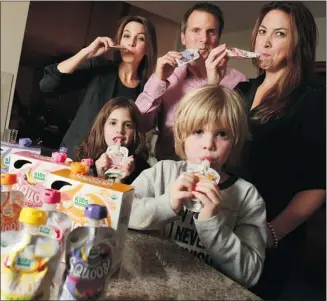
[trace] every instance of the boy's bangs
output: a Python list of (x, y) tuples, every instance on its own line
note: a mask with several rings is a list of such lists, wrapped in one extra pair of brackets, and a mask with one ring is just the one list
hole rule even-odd
[(184, 159), (186, 158), (184, 147), (185, 139), (196, 131), (201, 130), (215, 131), (220, 130), (226, 131), (228, 139), (232, 139), (233, 145), (233, 149), (230, 160), (233, 164), (239, 160), (241, 151), (245, 141), (249, 138), (247, 117), (244, 106), (244, 102), (238, 93), (231, 90), (214, 85), (208, 85), (194, 90), (186, 94), (181, 100), (176, 112), (174, 127), (174, 136), (175, 148), (177, 155)]
[(184, 131), (186, 133), (186, 137), (193, 133), (194, 131), (202, 129), (206, 126), (214, 126), (218, 128), (224, 128), (230, 129), (230, 124), (228, 121), (226, 109), (217, 107), (217, 103), (215, 106), (207, 107), (209, 106), (204, 105), (199, 108), (195, 108), (195, 106), (186, 113), (185, 119), (189, 122), (185, 122), (185, 126)]

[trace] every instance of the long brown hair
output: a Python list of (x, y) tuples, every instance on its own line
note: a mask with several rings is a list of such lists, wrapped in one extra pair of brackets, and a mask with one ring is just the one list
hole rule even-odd
[[(145, 55), (140, 63), (138, 70), (139, 76), (141, 83), (141, 87), (145, 84), (154, 71), (157, 59), (157, 42), (156, 31), (154, 26), (147, 18), (139, 16), (124, 16), (119, 22), (117, 31), (115, 39), (115, 43), (119, 45), (126, 25), (131, 22), (136, 22), (142, 24), (144, 27), (146, 43), (146, 51)], [(114, 60), (119, 61), (120, 63), (121, 59), (120, 52), (115, 52)]]
[(85, 158), (91, 158), (96, 161), (107, 149), (107, 145), (105, 141), (104, 132), (104, 127), (107, 120), (111, 113), (115, 110), (120, 108), (124, 108), (128, 109), (133, 123), (134, 129), (134, 139), (132, 144), (128, 147), (129, 151), (129, 155), (136, 155), (146, 160), (148, 157), (148, 151), (146, 146), (145, 137), (144, 133), (140, 131), (140, 122), (141, 114), (139, 110), (133, 101), (124, 97), (117, 97), (108, 101), (103, 107), (100, 111), (96, 118), (88, 135), (82, 142), (80, 146), (76, 150), (75, 155), (75, 159), (79, 161)]
[[(272, 10), (281, 10), (289, 16), (291, 29), (290, 42), (285, 71), (275, 84), (264, 96), (264, 100), (253, 112), (252, 118), (265, 122), (275, 117), (284, 111), (289, 104), (291, 95), (296, 88), (305, 80), (309, 80), (314, 76), (315, 57), (317, 41), (317, 27), (314, 19), (308, 8), (302, 2), (270, 2), (262, 7), (252, 33), (251, 44), (252, 51), (254, 51), (256, 39), (262, 21), (268, 12)], [(258, 66), (257, 60), (254, 60), (254, 64), (258, 69), (259, 75), (263, 74), (266, 72)]]

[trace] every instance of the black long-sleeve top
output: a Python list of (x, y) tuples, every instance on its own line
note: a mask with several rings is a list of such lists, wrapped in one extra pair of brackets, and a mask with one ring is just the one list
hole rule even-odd
[[(257, 89), (264, 79), (264, 75), (246, 82), (242, 82), (235, 88), (242, 95), (246, 104), (252, 138), (245, 147), (242, 162), (242, 175), (245, 179), (254, 184), (265, 201), (267, 209), (267, 221), (272, 220), (283, 211), (295, 195), (301, 191), (326, 188), (326, 85), (302, 84), (291, 94), (291, 101), (283, 113), (276, 118), (265, 123), (261, 123), (251, 118), (253, 112), (251, 108)], [(303, 228), (299, 228), (283, 239), (282, 242), (291, 241), (299, 235), (303, 237), (304, 233)]]
[(45, 93), (52, 95), (60, 95), (75, 90), (86, 88), (84, 98), (79, 108), (71, 125), (67, 131), (64, 137), (61, 145), (68, 147), (68, 157), (74, 158), (75, 149), (87, 135), (97, 115), (105, 103), (113, 97), (122, 96), (135, 100), (143, 87), (131, 88), (126, 87), (119, 81), (118, 70), (118, 62), (106, 61), (98, 58), (94, 58), (83, 63), (71, 74), (65, 74), (60, 72), (57, 68), (58, 64), (55, 64), (45, 67), (44, 76), (40, 82), (40, 90)]

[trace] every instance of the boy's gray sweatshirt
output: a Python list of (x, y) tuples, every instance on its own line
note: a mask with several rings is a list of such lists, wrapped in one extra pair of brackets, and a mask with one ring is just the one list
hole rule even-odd
[(206, 221), (198, 221), (195, 214), (185, 209), (181, 214), (177, 215), (171, 207), (169, 201), (170, 186), (178, 178), (181, 173), (186, 171), (187, 161), (177, 161), (165, 160), (159, 162), (151, 168), (143, 171), (132, 184), (136, 190), (129, 223), (129, 228), (140, 229), (158, 229), (165, 236), (170, 238), (197, 257), (205, 261), (228, 276), (246, 287), (250, 287), (256, 284), (262, 272), (265, 255), (266, 239), (266, 214), (264, 201), (254, 186), (242, 179), (234, 177), (219, 185), (222, 197), (220, 213)]

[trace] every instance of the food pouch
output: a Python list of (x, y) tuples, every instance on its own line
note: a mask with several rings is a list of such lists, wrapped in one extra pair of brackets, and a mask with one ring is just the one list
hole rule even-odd
[(248, 59), (257, 58), (260, 56), (260, 53), (257, 53), (244, 50), (236, 48), (230, 48), (228, 49), (227, 50), (227, 57), (232, 58)]
[(62, 146), (59, 148), (59, 152), (61, 153), (65, 153), (68, 154), (68, 148), (64, 146)]
[(61, 152), (53, 152), (52, 154), (52, 158), (54, 162), (59, 163), (65, 163), (65, 162), (67, 159), (67, 153)]
[(182, 59), (176, 59), (177, 64), (179, 67), (184, 65), (199, 58), (200, 56), (197, 50), (198, 49), (187, 49), (179, 53), (182, 55)]
[(122, 50), (126, 52), (128, 51), (124, 46), (120, 45), (113, 45), (115, 46), (111, 46), (109, 47), (113, 50)]
[(64, 146), (61, 146), (59, 149), (59, 151), (55, 153), (59, 153), (60, 155), (61, 156), (55, 155), (57, 157), (54, 158), (53, 154), (52, 156), (54, 159), (55, 161), (55, 158), (60, 162), (62, 162), (66, 164), (68, 164), (74, 161), (72, 159), (68, 157), (68, 148)]
[[(219, 173), (214, 170), (215, 169), (210, 168), (210, 164), (209, 160), (206, 159), (202, 161), (201, 165), (193, 164), (188, 164), (186, 172), (191, 173), (197, 177), (199, 178), (201, 177), (205, 177), (216, 182), (218, 185), (220, 178)], [(200, 212), (202, 207), (202, 205), (200, 201), (196, 199), (191, 199), (193, 200), (185, 200), (183, 203), (184, 207), (194, 212)]]
[(101, 220), (107, 218), (107, 207), (95, 204), (92, 204), (85, 207), (84, 214), (88, 221), (88, 227), (80, 227), (73, 230), (68, 236), (66, 246), (66, 265), (63, 278), (63, 283), (59, 291), (60, 300), (98, 300), (102, 299), (106, 292), (108, 284), (110, 271), (115, 248), (115, 239), (114, 241), (115, 232), (112, 228), (100, 227)]
[(43, 203), (41, 209), (42, 210), (47, 212), (47, 220), (46, 225), (42, 225), (39, 230), (41, 235), (48, 236), (54, 239), (59, 241), (61, 246), (63, 252), (64, 250), (64, 243), (70, 230), (72, 226), (72, 222), (68, 216), (64, 213), (56, 211), (60, 203), (60, 199), (61, 195), (59, 191), (52, 189), (44, 189), (43, 193), (41, 194), (42, 202)]
[(20, 213), (19, 220), (24, 225), (21, 231), (9, 231), (1, 233), (1, 300), (49, 300), (50, 294), (50, 286), (56, 270), (60, 253), (59, 242), (47, 236), (40, 235), (39, 229), (41, 225), (45, 225), (47, 220), (47, 212), (33, 208), (23, 208)]
[(17, 183), (17, 174), (9, 174), (1, 173), (1, 190), (0, 211), (1, 217), (0, 221), (1, 225), (1, 232), (13, 230), (14, 231), (19, 230), (21, 226), (18, 220), (20, 212), (24, 202), (24, 194), (17, 190), (13, 190), (13, 185)]
[[(58, 241), (60, 245), (61, 260), (64, 256), (65, 246), (65, 242), (70, 231), (72, 226), (72, 222), (70, 218), (64, 213), (57, 211), (59, 204), (60, 206), (61, 196), (60, 191), (53, 189), (45, 189), (41, 194), (42, 205), (41, 210), (46, 211), (47, 213), (47, 221), (46, 225), (41, 225), (39, 229), (40, 235), (48, 236)], [(53, 279), (53, 283), (56, 284), (60, 283), (60, 279), (61, 273), (60, 269), (57, 269), (55, 277)]]
[(81, 162), (82, 163), (87, 167), (86, 174), (88, 175), (92, 175), (92, 171), (91, 168), (94, 164), (94, 163), (93, 159), (89, 158), (84, 158), (86, 159), (82, 159)]
[(126, 161), (128, 158), (128, 149), (125, 147), (121, 146), (121, 142), (118, 138), (117, 141), (114, 146), (109, 146), (106, 152), (108, 156), (111, 161), (111, 165), (109, 169), (105, 172), (106, 177), (110, 179), (114, 179), (123, 176), (123, 170), (122, 172), (123, 165)]

